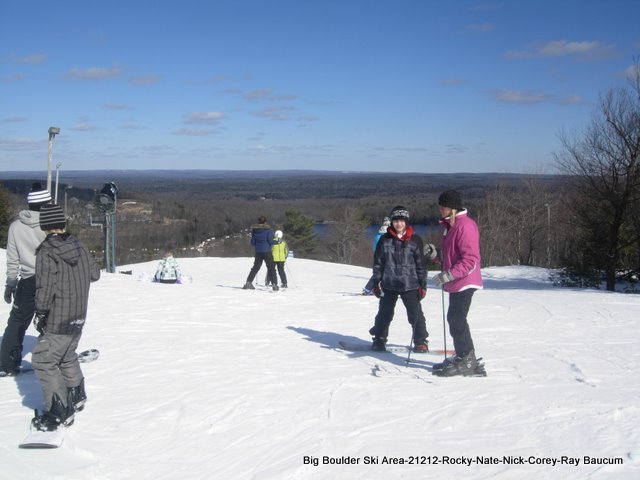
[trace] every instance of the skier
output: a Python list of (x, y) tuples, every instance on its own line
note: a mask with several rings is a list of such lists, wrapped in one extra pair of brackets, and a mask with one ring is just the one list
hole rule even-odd
[(267, 264), (267, 274), (274, 291), (278, 290), (275, 268), (272, 252), (273, 238), (273, 231), (268, 224), (265, 216), (260, 216), (257, 224), (252, 225), (251, 244), (255, 249), (254, 265), (250, 271), (243, 289), (255, 289), (252, 283), (261, 267), (263, 262)]
[(158, 267), (154, 276), (154, 281), (156, 282), (170, 284), (180, 283), (181, 277), (181, 271), (179, 266), (173, 255), (171, 249), (167, 249), (164, 254), (163, 258), (159, 263)]
[(427, 332), (425, 319), (420, 302), (426, 295), (426, 277), (424, 267), (423, 243), (420, 237), (414, 234), (412, 226), (408, 225), (410, 217), (409, 212), (402, 206), (395, 206), (389, 216), (392, 224), (378, 243), (374, 255), (373, 274), (362, 292), (367, 295), (374, 293), (379, 299), (379, 307), (374, 326), (368, 331), (373, 337), (372, 350), (385, 351), (390, 322), (393, 320), (395, 305), (399, 296), (402, 300), (407, 312), (408, 321), (412, 325), (414, 352), (428, 353)]
[(40, 211), (41, 206), (51, 201), (50, 193), (46, 189), (42, 189), (41, 184), (36, 182), (32, 186), (32, 190), (28, 195), (28, 210), (21, 210), (18, 217), (9, 227), (6, 254), (7, 265), (4, 298), (5, 302), (13, 305), (2, 340), (0, 351), (0, 369), (5, 375), (13, 376), (19, 373), (22, 360), (22, 353), (25, 334), (33, 318), (35, 311), (35, 301), (36, 281), (35, 277), (36, 249), (46, 236), (39, 226)]
[(40, 217), (40, 228), (48, 234), (36, 252), (36, 310), (35, 325), (40, 334), (32, 356), (32, 366), (41, 383), (45, 411), (32, 419), (32, 428), (43, 431), (54, 431), (61, 425), (69, 426), (73, 423), (75, 411), (83, 410), (86, 399), (84, 380), (76, 351), (86, 318), (90, 283), (100, 278), (100, 268), (85, 247), (73, 236), (65, 232), (65, 215), (57, 204), (49, 204), (42, 207)]
[(389, 217), (384, 217), (384, 219), (379, 229), (376, 233), (374, 237), (373, 244), (373, 251), (375, 252), (378, 243), (380, 239), (387, 231), (391, 224)]
[(438, 201), (442, 218), (440, 223), (444, 228), (441, 250), (441, 272), (433, 277), (434, 283), (449, 293), (449, 305), (447, 313), (447, 319), (456, 354), (433, 366), (433, 374), (445, 376), (484, 374), (484, 367), (478, 364), (467, 318), (473, 295), (476, 290), (483, 288), (480, 266), (480, 256), (479, 233), (477, 225), (468, 215), (467, 210), (463, 208), (460, 194), (454, 190), (448, 190), (441, 194)]
[[(281, 283), (281, 288), (287, 288), (287, 277), (285, 271), (285, 263), (288, 256), (288, 246), (286, 242), (283, 238), (283, 233), (281, 230), (277, 230), (274, 235), (272, 247), (272, 254), (275, 266), (280, 277)], [(265, 285), (270, 285), (269, 274), (267, 271), (267, 277), (265, 281)], [(276, 276), (276, 286), (277, 284), (277, 274)]]

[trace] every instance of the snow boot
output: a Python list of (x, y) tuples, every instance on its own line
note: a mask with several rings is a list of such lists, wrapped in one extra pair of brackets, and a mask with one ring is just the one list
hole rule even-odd
[(474, 350), (461, 357), (457, 355), (446, 359), (441, 364), (437, 364), (432, 367), (432, 374), (443, 377), (460, 376), (486, 376), (486, 372), (483, 364), (478, 361), (482, 359), (476, 359)]
[(19, 374), (20, 372), (19, 368), (9, 368), (2, 366), (0, 366), (0, 377), (13, 377)]
[(413, 351), (416, 353), (428, 353), (429, 351), (428, 345), (428, 341), (426, 340), (414, 340), (414, 344)]
[(84, 385), (84, 378), (79, 385), (75, 387), (70, 387), (68, 388), (70, 400), (75, 412), (83, 411), (87, 398)]
[(372, 347), (371, 345), (371, 350), (376, 351), (386, 351), (386, 346), (385, 348), (386, 340), (387, 339), (380, 337), (374, 337), (373, 340)]
[(279, 290), (279, 287), (275, 284), (273, 284), (272, 288), (274, 292)]
[(246, 289), (255, 290), (255, 288), (251, 282), (246, 282), (244, 286), (241, 288)]

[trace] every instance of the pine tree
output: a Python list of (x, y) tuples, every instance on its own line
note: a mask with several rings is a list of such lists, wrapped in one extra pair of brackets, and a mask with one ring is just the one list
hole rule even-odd
[(316, 247), (316, 237), (314, 231), (314, 225), (315, 223), (313, 219), (305, 216), (300, 212), (295, 210), (289, 210), (284, 212), (286, 218), (283, 227), (290, 250), (298, 254), (307, 255), (312, 254)]

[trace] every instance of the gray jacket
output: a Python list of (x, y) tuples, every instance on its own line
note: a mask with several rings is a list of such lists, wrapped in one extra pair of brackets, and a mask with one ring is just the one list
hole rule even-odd
[(61, 234), (49, 234), (37, 250), (36, 259), (36, 311), (48, 314), (45, 329), (47, 333), (58, 334), (75, 334), (81, 332), (86, 319), (90, 282), (97, 281), (100, 277), (100, 268), (88, 251), (75, 237), (67, 233)]
[(8, 233), (6, 256), (7, 267), (6, 271), (7, 283), (15, 285), (19, 276), (22, 278), (27, 278), (35, 275), (36, 250), (45, 238), (46, 234), (40, 229), (39, 222), (40, 213), (36, 211), (24, 210), (19, 213), (18, 219), (11, 223)]

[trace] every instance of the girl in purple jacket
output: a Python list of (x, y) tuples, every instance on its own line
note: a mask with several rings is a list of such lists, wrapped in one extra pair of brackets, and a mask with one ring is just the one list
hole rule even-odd
[(478, 363), (467, 319), (468, 313), (474, 292), (483, 288), (480, 266), (480, 254), (479, 233), (477, 225), (468, 215), (467, 210), (463, 208), (460, 194), (454, 190), (449, 190), (442, 193), (439, 198), (439, 207), (442, 218), (439, 222), (444, 228), (441, 250), (441, 261), (442, 271), (433, 278), (434, 283), (449, 293), (449, 307), (447, 313), (447, 320), (454, 344), (456, 355), (433, 367), (433, 373), (440, 376), (469, 375), (486, 375), (483, 365)]

